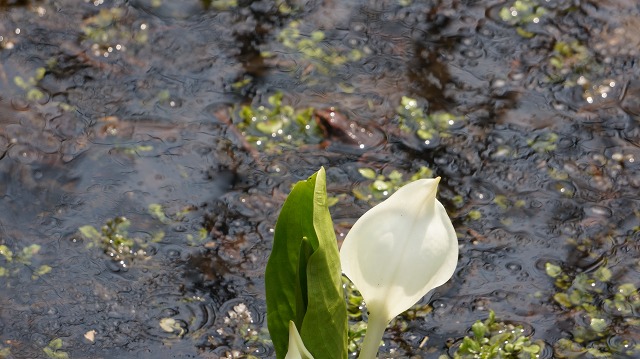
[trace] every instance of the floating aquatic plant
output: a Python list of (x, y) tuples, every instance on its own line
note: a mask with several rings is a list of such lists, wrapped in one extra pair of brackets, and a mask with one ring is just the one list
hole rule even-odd
[(164, 232), (158, 232), (150, 239), (146, 239), (130, 236), (128, 229), (132, 223), (125, 217), (117, 217), (107, 221), (105, 225), (101, 227), (100, 231), (90, 225), (86, 225), (79, 228), (79, 232), (90, 241), (87, 245), (87, 248), (98, 247), (102, 249), (113, 261), (117, 262), (123, 267), (128, 266), (132, 258), (137, 257), (144, 257), (146, 254), (145, 248), (151, 243), (159, 242), (164, 236)]
[[(32, 244), (22, 248), (22, 250), (14, 253), (7, 245), (0, 245), (0, 258), (3, 258), (4, 263), (0, 262), (0, 277), (7, 277), (18, 273), (26, 267), (32, 267), (32, 258), (39, 253), (41, 246), (37, 244)], [(48, 265), (41, 265), (33, 269), (31, 279), (34, 280), (52, 271), (52, 267)]]
[(430, 114), (426, 114), (421, 104), (415, 99), (403, 96), (400, 105), (395, 109), (398, 116), (400, 130), (406, 133), (414, 133), (428, 145), (434, 139), (438, 137), (444, 138), (449, 136), (448, 129), (462, 121), (462, 118), (446, 112), (437, 112)]
[(454, 359), (531, 359), (538, 358), (544, 346), (544, 341), (532, 341), (526, 334), (522, 326), (496, 321), (494, 312), (490, 310), (489, 317), (484, 321), (478, 321), (472, 325), (471, 331), (474, 335), (465, 337), (459, 347), (454, 354)]
[(269, 106), (261, 105), (257, 107), (245, 106), (240, 107), (239, 115), (242, 121), (236, 125), (251, 146), (276, 152), (282, 148), (296, 148), (304, 144), (319, 143), (321, 139), (320, 132), (313, 118), (313, 108), (295, 109), (291, 106), (283, 104), (283, 92), (278, 92), (268, 98)]
[(372, 181), (364, 186), (357, 186), (352, 190), (356, 198), (364, 200), (378, 202), (387, 198), (408, 182), (424, 178), (432, 178), (433, 172), (427, 167), (422, 166), (406, 181), (405, 175), (397, 170), (393, 170), (387, 174), (378, 174), (376, 170), (366, 167), (357, 170), (365, 179)]
[[(630, 282), (615, 285), (611, 283), (614, 273), (607, 266), (602, 266), (590, 273), (567, 273), (562, 267), (552, 263), (546, 263), (545, 268), (547, 274), (554, 279), (557, 291), (552, 297), (558, 305), (571, 310), (584, 319), (575, 323), (571, 330), (571, 338), (561, 338), (554, 346), (554, 351), (557, 357), (564, 358), (570, 358), (588, 354), (597, 357), (613, 358), (618, 356), (629, 357), (637, 357), (640, 353), (640, 343), (636, 342), (633, 332), (640, 324), (636, 314), (640, 309), (640, 294), (635, 284)], [(611, 285), (611, 290), (606, 289)]]
[(546, 8), (537, 4), (530, 0), (515, 0), (512, 4), (501, 8), (499, 14), (501, 20), (511, 25), (516, 26), (517, 33), (523, 37), (528, 38), (533, 37), (535, 34), (525, 30), (525, 26), (532, 24), (538, 24), (541, 20), (548, 12)]
[[(319, 30), (313, 30), (306, 34), (300, 30), (302, 24), (298, 21), (293, 21), (279, 33), (277, 39), (286, 48), (294, 52), (295, 57), (299, 58), (323, 72), (328, 72), (330, 68), (343, 65), (350, 61), (359, 61), (364, 55), (363, 50), (357, 48), (329, 47), (323, 31)], [(270, 57), (274, 54), (270, 52), (262, 52), (263, 57)]]

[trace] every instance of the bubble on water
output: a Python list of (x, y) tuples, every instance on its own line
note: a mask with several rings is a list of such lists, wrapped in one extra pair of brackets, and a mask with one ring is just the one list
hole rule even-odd
[(470, 197), (475, 203), (484, 204), (488, 204), (494, 199), (495, 195), (491, 190), (486, 187), (478, 185), (471, 189)]
[(519, 272), (521, 269), (522, 271), (522, 266), (519, 264), (514, 262), (510, 262), (505, 265), (505, 266), (509, 271), (514, 272)]

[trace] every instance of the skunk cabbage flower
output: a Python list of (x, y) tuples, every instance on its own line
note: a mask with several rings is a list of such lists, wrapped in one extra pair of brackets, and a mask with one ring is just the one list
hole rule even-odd
[(443, 206), (436, 198), (437, 187), (440, 178), (432, 179), (421, 179), (405, 185), (386, 200), (365, 213), (354, 225), (344, 240), (340, 252), (342, 270), (355, 285), (362, 295), (369, 312), (368, 326), (360, 357), (366, 359), (375, 358), (385, 329), (392, 319), (412, 306), (431, 290), (447, 282), (455, 271), (458, 255), (458, 242), (454, 228)]
[(314, 359), (311, 353), (307, 350), (297, 329), (294, 322), (290, 320), (289, 325), (289, 340), (288, 351), (284, 359)]

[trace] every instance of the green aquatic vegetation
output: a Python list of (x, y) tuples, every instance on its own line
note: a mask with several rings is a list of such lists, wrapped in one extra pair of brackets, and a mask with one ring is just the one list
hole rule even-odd
[(187, 234), (186, 237), (187, 241), (189, 245), (194, 246), (198, 245), (204, 242), (208, 238), (209, 234), (206, 228), (200, 228), (196, 234), (197, 235), (191, 234)]
[(69, 359), (69, 353), (59, 350), (63, 347), (63, 342), (61, 338), (56, 338), (49, 342), (47, 346), (43, 348), (43, 352), (47, 355), (48, 358), (53, 359)]
[(103, 250), (113, 261), (118, 262), (121, 266), (126, 267), (131, 260), (136, 257), (146, 257), (146, 249), (150, 243), (155, 243), (161, 241), (164, 236), (164, 232), (157, 232), (151, 239), (146, 239), (130, 236), (128, 230), (131, 223), (126, 217), (117, 217), (107, 221), (105, 225), (101, 227), (100, 231), (90, 225), (86, 225), (78, 228), (83, 237), (89, 240), (87, 248), (97, 247)]
[(557, 41), (554, 45), (548, 61), (548, 81), (554, 83), (561, 83), (566, 87), (581, 86), (586, 90), (591, 90), (591, 82), (590, 77), (600, 77), (596, 73), (600, 71), (602, 66), (597, 63), (587, 47), (577, 40), (571, 40), (567, 41)]
[[(305, 35), (300, 29), (301, 25), (300, 21), (293, 21), (277, 35), (277, 39), (284, 47), (294, 52), (295, 55), (301, 57), (301, 60), (313, 65), (321, 71), (326, 72), (331, 68), (343, 65), (349, 62), (360, 60), (364, 55), (361, 49), (354, 48), (350, 49), (344, 48), (336, 48), (329, 46), (323, 31), (315, 30)], [(270, 57), (274, 54), (270, 52), (263, 52), (262, 57)]]
[[(14, 84), (24, 92), (24, 98), (30, 102), (37, 102), (44, 99), (46, 95), (45, 91), (41, 85), (41, 82), (49, 71), (55, 71), (56, 60), (53, 58), (46, 62), (46, 66), (35, 68), (33, 75), (16, 75), (13, 79)], [(38, 107), (42, 107), (49, 108), (56, 107), (64, 111), (70, 111), (74, 110), (74, 107), (66, 103), (52, 100), (53, 99), (48, 99), (45, 104), (37, 104)]]
[(522, 199), (515, 199), (508, 197), (504, 195), (496, 195), (493, 201), (497, 205), (503, 210), (508, 210), (514, 207), (518, 208), (522, 208), (526, 205), (526, 201)]
[(513, 26), (516, 26), (516, 30), (518, 34), (526, 38), (534, 37), (534, 34), (524, 29), (523, 27), (530, 24), (535, 24), (539, 23), (542, 17), (548, 14), (547, 9), (533, 1), (529, 0), (517, 0), (510, 5), (502, 7), (499, 12), (499, 16), (501, 20)]
[(111, 53), (125, 50), (126, 44), (131, 43), (146, 43), (148, 39), (148, 24), (142, 24), (134, 30), (132, 30), (133, 26), (124, 22), (126, 13), (124, 8), (112, 7), (114, 8), (103, 8), (95, 15), (84, 20), (81, 29), (86, 39), (93, 44), (91, 48), (95, 56), (109, 57)]
[(479, 210), (477, 210), (473, 209), (475, 210), (470, 210), (467, 215), (470, 220), (478, 220), (482, 218), (482, 212)]
[(36, 268), (32, 268), (32, 259), (39, 253), (41, 246), (37, 244), (32, 244), (25, 247), (19, 252), (15, 253), (6, 245), (0, 245), (0, 258), (4, 258), (4, 263), (0, 262), (0, 277), (6, 277), (18, 274), (25, 267), (32, 269), (32, 281), (42, 276), (51, 272), (52, 268), (47, 265), (41, 265)]
[(544, 153), (554, 151), (556, 148), (556, 144), (559, 138), (557, 134), (553, 132), (545, 132), (543, 133), (535, 136), (535, 137), (527, 139), (527, 145), (535, 151), (539, 153)]
[(560, 41), (556, 42), (553, 48), (552, 56), (549, 61), (550, 65), (557, 70), (566, 73), (577, 73), (584, 69), (592, 60), (588, 48), (576, 40), (568, 42)]
[(490, 311), (489, 317), (484, 321), (478, 321), (472, 325), (471, 330), (474, 335), (465, 337), (459, 347), (454, 354), (454, 359), (533, 359), (538, 357), (544, 347), (544, 342), (540, 340), (534, 341), (526, 335), (522, 326), (496, 321), (494, 312)]
[[(346, 358), (347, 316), (342, 287), (339, 252), (329, 211), (326, 202), (326, 183), (324, 170), (322, 169), (305, 181), (301, 181), (296, 184), (283, 206), (276, 224), (273, 248), (266, 267), (265, 278), (268, 326), (278, 358), (284, 358), (290, 339), (290, 322), (294, 324), (298, 329), (307, 348), (318, 355), (328, 358)], [(318, 330), (322, 330), (322, 335), (318, 335)]]
[(546, 81), (553, 83), (561, 83), (566, 88), (579, 86), (583, 89), (582, 97), (588, 103), (593, 103), (599, 100), (607, 99), (617, 84), (607, 69), (606, 65), (596, 59), (590, 48), (578, 40), (569, 39), (565, 41), (557, 41), (554, 45), (548, 61)]
[(590, 273), (567, 273), (560, 266), (547, 262), (545, 268), (547, 275), (555, 279), (555, 286), (558, 290), (553, 296), (554, 301), (561, 306), (570, 310), (585, 319), (575, 323), (571, 331), (571, 339), (564, 338), (553, 345), (558, 358), (573, 358), (586, 353), (598, 357), (636, 356), (640, 355), (640, 343), (635, 343), (632, 332), (640, 323), (634, 313), (640, 312), (640, 294), (634, 283), (625, 283), (619, 284), (611, 282), (614, 274), (608, 267), (602, 266)]
[(292, 106), (283, 104), (283, 92), (278, 92), (268, 98), (269, 106), (260, 106), (256, 107), (242, 106), (239, 111), (239, 117), (243, 120), (236, 125), (249, 144), (256, 148), (274, 152), (278, 152), (283, 148), (295, 148), (307, 144), (318, 144), (322, 139), (320, 130), (313, 118), (313, 108), (294, 109)]
[(342, 276), (342, 283), (344, 290), (345, 299), (347, 304), (347, 316), (349, 323), (348, 330), (347, 347), (348, 353), (356, 353), (359, 351), (361, 342), (365, 335), (367, 326), (364, 320), (363, 311), (366, 309), (364, 299), (355, 286), (346, 276)]
[[(185, 218), (189, 213), (193, 212), (194, 208), (190, 206), (182, 208), (175, 212), (167, 213), (164, 207), (161, 204), (153, 203), (148, 206), (148, 212), (153, 218), (166, 225), (177, 224), (185, 220)], [(208, 238), (209, 234), (206, 228), (202, 227), (195, 233), (187, 233), (185, 238), (189, 245), (194, 246), (201, 244)]]
[(35, 70), (34, 75), (27, 78), (24, 78), (20, 76), (14, 76), (14, 83), (19, 87), (26, 92), (26, 99), (29, 101), (37, 101), (41, 100), (45, 96), (43, 92), (37, 87), (39, 82), (43, 79), (46, 73), (46, 69), (44, 67), (40, 67)]
[(425, 114), (424, 107), (415, 99), (403, 96), (400, 105), (396, 108), (397, 118), (400, 130), (405, 133), (414, 133), (427, 144), (436, 137), (445, 138), (451, 136), (448, 132), (452, 126), (456, 125), (461, 122), (464, 118), (445, 112), (438, 112), (430, 114)]
[(152, 145), (134, 144), (135, 145), (120, 146), (118, 145), (114, 147), (114, 151), (119, 151), (124, 154), (133, 158), (141, 155), (146, 152), (150, 152), (154, 149)]
[(395, 169), (387, 174), (378, 174), (373, 168), (361, 168), (357, 170), (363, 177), (371, 182), (362, 186), (358, 186), (354, 187), (353, 192), (356, 198), (361, 200), (378, 202), (388, 197), (407, 183), (416, 180), (426, 178), (433, 178), (433, 171), (427, 167), (421, 166), (416, 172), (411, 175), (409, 179), (405, 179), (405, 175)]
[(155, 218), (161, 222), (165, 224), (170, 222), (169, 218), (165, 215), (164, 208), (159, 204), (157, 203), (153, 203), (148, 206), (148, 211), (151, 216)]

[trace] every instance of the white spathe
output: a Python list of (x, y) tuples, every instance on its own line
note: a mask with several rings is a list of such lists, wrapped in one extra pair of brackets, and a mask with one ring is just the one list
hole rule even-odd
[(290, 320), (289, 325), (289, 340), (288, 351), (284, 359), (314, 359), (311, 353), (305, 347), (301, 337), (294, 322)]
[(369, 311), (368, 327), (360, 357), (366, 359), (375, 358), (385, 328), (392, 319), (412, 306), (431, 290), (447, 282), (455, 272), (458, 256), (458, 242), (454, 228), (443, 206), (436, 198), (437, 188), (440, 178), (432, 179), (423, 179), (412, 182), (402, 187), (387, 199), (364, 214), (354, 225), (344, 240), (340, 252), (342, 270), (361, 293)]

